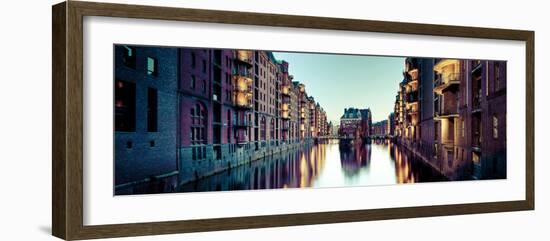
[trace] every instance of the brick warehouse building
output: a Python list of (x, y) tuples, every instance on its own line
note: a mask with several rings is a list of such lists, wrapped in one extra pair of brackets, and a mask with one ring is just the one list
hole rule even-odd
[(387, 132), (386, 130), (388, 137), (392, 138), (395, 134), (395, 113), (393, 112), (391, 112), (388, 116), (387, 122), (388, 120), (387, 128)]
[(383, 120), (372, 124), (372, 136), (376, 138), (386, 138), (388, 134), (388, 130), (387, 126), (388, 124), (388, 120)]
[(345, 108), (343, 114), (340, 119), (340, 125), (338, 131), (338, 135), (343, 138), (350, 139), (367, 139), (371, 137), (372, 131), (372, 115), (370, 109)]
[[(115, 46), (116, 69), (115, 78), (134, 82), (136, 91), (133, 95), (115, 88), (115, 96), (124, 96), (126, 109), (118, 112), (126, 113), (137, 127), (155, 120), (159, 128), (154, 131), (137, 128), (124, 131), (115, 129), (116, 169), (116, 192), (120, 194), (147, 192), (165, 192), (174, 189), (177, 185), (193, 181), (266, 156), (312, 142), (312, 137), (328, 135), (328, 124), (322, 108), (306, 93), (304, 85), (292, 79), (288, 72), (288, 63), (276, 60), (271, 52), (241, 50)], [(133, 69), (126, 68), (128, 56), (123, 55), (127, 49), (131, 49), (135, 65)], [(132, 151), (122, 148), (130, 137), (135, 144)], [(139, 93), (156, 86), (158, 94), (154, 97), (153, 91), (147, 95)], [(117, 114), (115, 122), (120, 122)]]
[[(396, 97), (396, 140), (401, 144), (422, 157), (426, 161), (443, 174), (453, 180), (464, 179), (481, 179), (506, 178), (506, 61), (470, 60), (417, 58), (407, 58), (405, 78)], [(406, 131), (413, 123), (409, 123), (407, 117), (401, 121), (400, 116), (408, 116), (413, 110), (405, 107), (418, 100), (418, 109), (413, 109), (420, 114), (419, 127), (414, 136)], [(412, 82), (416, 82), (418, 87), (418, 99), (408, 98), (406, 86)]]
[[(177, 156), (177, 109), (178, 98), (177, 89), (177, 77), (178, 50), (171, 48), (146, 48), (126, 46), (116, 46), (114, 50), (115, 54), (115, 82), (114, 110), (115, 120), (114, 124), (115, 166), (115, 183), (116, 189), (124, 189), (148, 178), (165, 175), (171, 179), (155, 189), (162, 190), (168, 189), (176, 182), (174, 178), (178, 169)], [(148, 189), (145, 185), (141, 187)]]

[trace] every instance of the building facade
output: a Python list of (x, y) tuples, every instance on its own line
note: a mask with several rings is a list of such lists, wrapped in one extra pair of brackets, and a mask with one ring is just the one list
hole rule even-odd
[(341, 138), (350, 139), (365, 139), (370, 138), (372, 130), (372, 117), (370, 109), (345, 108), (343, 114), (340, 119), (340, 124), (338, 134)]
[(363, 139), (367, 139), (371, 137), (372, 133), (372, 114), (369, 108), (365, 109), (361, 109), (359, 110), (361, 115), (361, 136)]
[(405, 77), (399, 88), (394, 108), (396, 119), (395, 123), (396, 141), (419, 155), (434, 168), (452, 180), (473, 179), (490, 179), (506, 177), (506, 62), (502, 61), (415, 58), (406, 58)]
[(388, 117), (387, 122), (388, 120), (387, 129), (387, 136), (391, 138), (395, 136), (395, 125), (396, 127), (395, 120), (395, 113), (393, 112), (389, 114)]
[[(428, 58), (416, 58), (415, 62), (416, 64), (410, 67), (411, 72), (417, 71), (419, 90), (418, 89), (419, 97), (419, 140), (416, 147), (416, 150), (426, 157), (432, 156), (435, 151), (435, 144), (437, 127), (434, 118), (434, 101), (437, 97), (434, 92), (434, 80), (435, 76), (434, 71), (434, 59)], [(434, 163), (432, 157), (431, 161)]]
[(178, 186), (270, 155), (313, 142), (312, 138), (328, 135), (328, 125), (325, 113), (319, 103), (306, 93), (305, 85), (293, 80), (288, 71), (288, 62), (276, 60), (272, 52), (243, 50), (183, 48), (151, 48), (120, 45), (115, 47), (115, 144), (116, 182), (118, 193), (139, 193), (143, 190), (165, 192)]
[(372, 124), (372, 136), (376, 138), (386, 138), (388, 134), (387, 129), (388, 131), (388, 122), (387, 120), (383, 120)]
[[(161, 178), (166, 181), (149, 184), (157, 185), (156, 189), (160, 191), (170, 191), (177, 182), (176, 179), (178, 167), (177, 139), (178, 121), (178, 104), (177, 86), (179, 57), (177, 49), (169, 48), (153, 48), (117, 45), (114, 49), (115, 59), (114, 102), (114, 114), (115, 178), (115, 191), (124, 189), (142, 181)], [(148, 189), (143, 185), (141, 188)], [(124, 193), (122, 190), (117, 193)]]

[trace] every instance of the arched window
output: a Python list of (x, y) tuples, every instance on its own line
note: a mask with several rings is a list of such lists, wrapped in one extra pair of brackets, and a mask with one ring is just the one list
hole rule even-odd
[(206, 152), (207, 136), (206, 132), (207, 120), (207, 112), (205, 106), (198, 102), (190, 109), (191, 117), (191, 122), (190, 131), (191, 135), (192, 157), (193, 160), (204, 159), (206, 156)]

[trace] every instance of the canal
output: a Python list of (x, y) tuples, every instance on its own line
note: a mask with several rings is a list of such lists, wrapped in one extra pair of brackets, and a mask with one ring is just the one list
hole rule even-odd
[(332, 140), (325, 143), (307, 145), (303, 147), (257, 160), (205, 178), (180, 186), (179, 191), (184, 192), (218, 191), (286, 188), (323, 187), (338, 187), (384, 185), (407, 183), (441, 181), (446, 179), (424, 163), (418, 157), (387, 140), (379, 140), (345, 148), (338, 144), (338, 140)]

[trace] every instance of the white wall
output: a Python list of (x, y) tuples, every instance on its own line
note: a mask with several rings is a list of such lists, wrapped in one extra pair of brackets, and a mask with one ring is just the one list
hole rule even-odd
[[(8, 1), (0, 9), (1, 24), (0, 79), (0, 183), (2, 192), (0, 202), (1, 240), (56, 240), (50, 235), (51, 203), (50, 187), (51, 183), (51, 15), (50, 6), (58, 1), (35, 0), (31, 1)], [(154, 2), (160, 4), (186, 7), (339, 17), (382, 20), (431, 23), (536, 30), (536, 95), (537, 101), (536, 118), (539, 123), (549, 117), (548, 109), (541, 104), (546, 102), (543, 90), (550, 88), (546, 72), (550, 62), (544, 54), (550, 53), (550, 34), (548, 10), (543, 1), (514, 1), (506, 5), (500, 1), (479, 1), (464, 0), (451, 3), (443, 1), (359, 1), (343, 0), (322, 2), (289, 0), (269, 1), (236, 0), (226, 1), (205, 0), (199, 1), (182, 1), (167, 0)], [(548, 185), (550, 178), (543, 173), (550, 167), (542, 150), (547, 147), (543, 135), (550, 134), (547, 126), (537, 125), (536, 153), (536, 211), (397, 220), (246, 230), (158, 236), (154, 240), (307, 240), (311, 239), (332, 240), (336, 239), (357, 240), (466, 240), (521, 240), (528, 236), (530, 240), (549, 240), (548, 228), (550, 202)], [(128, 240), (151, 240), (151, 237), (128, 238)], [(132, 3), (153, 2), (133, 0)]]

